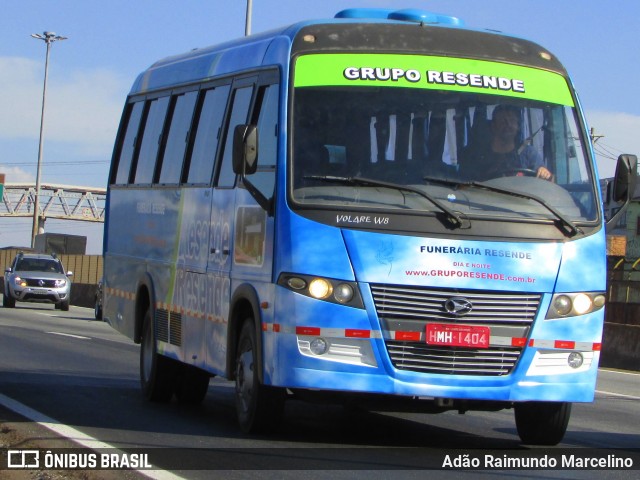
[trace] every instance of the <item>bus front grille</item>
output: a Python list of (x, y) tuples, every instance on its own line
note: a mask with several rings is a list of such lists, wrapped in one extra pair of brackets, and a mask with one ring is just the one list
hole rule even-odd
[[(385, 337), (385, 344), (393, 365), (398, 369), (432, 374), (483, 375), (507, 375), (514, 369), (522, 351), (523, 339), (527, 338), (540, 304), (541, 295), (536, 293), (504, 292), (450, 289), (436, 289), (423, 287), (373, 284), (371, 289), (377, 314), (383, 329), (388, 333)], [(456, 346), (427, 345), (425, 331), (428, 323), (484, 326), (489, 328), (491, 341), (488, 348), (467, 348)], [(453, 299), (465, 301), (472, 306), (469, 310), (457, 315), (447, 311), (447, 302)], [(407, 341), (398, 339), (394, 332), (413, 333), (413, 338)], [(509, 339), (520, 339), (513, 347)]]
[(487, 376), (497, 376), (509, 374), (515, 365), (521, 352), (521, 348), (512, 347), (508, 348), (468, 349), (449, 347), (432, 347), (424, 343), (414, 342), (406, 342), (387, 340), (386, 344), (387, 350), (395, 367), (401, 370), (406, 370), (423, 373)]

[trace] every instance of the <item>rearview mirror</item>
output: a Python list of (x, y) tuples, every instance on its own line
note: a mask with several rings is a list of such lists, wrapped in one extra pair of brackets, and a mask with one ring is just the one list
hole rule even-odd
[(611, 200), (623, 204), (613, 216), (606, 222), (606, 230), (608, 232), (615, 228), (625, 212), (634, 194), (637, 177), (637, 156), (628, 154), (623, 154), (618, 157), (618, 161), (612, 189)]
[(616, 202), (623, 202), (631, 199), (635, 190), (637, 165), (637, 156), (627, 154), (623, 154), (618, 157), (613, 187), (612, 200)]

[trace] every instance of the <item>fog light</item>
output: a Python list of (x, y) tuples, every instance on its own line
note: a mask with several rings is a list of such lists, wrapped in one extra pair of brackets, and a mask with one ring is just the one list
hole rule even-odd
[(572, 368), (576, 369), (582, 366), (584, 361), (583, 355), (579, 352), (571, 352), (568, 357), (568, 365)]
[(558, 315), (563, 316), (567, 315), (571, 312), (572, 304), (571, 300), (568, 296), (564, 295), (560, 295), (555, 299), (553, 307)]
[(320, 278), (316, 278), (310, 282), (309, 287), (309, 294), (313, 297), (318, 299), (322, 299), (326, 298), (331, 295), (333, 289), (330, 283), (325, 280)]
[(310, 347), (309, 347), (311, 352), (316, 355), (321, 355), (325, 353), (326, 353), (328, 346), (327, 342), (322, 338), (316, 338), (310, 342)]

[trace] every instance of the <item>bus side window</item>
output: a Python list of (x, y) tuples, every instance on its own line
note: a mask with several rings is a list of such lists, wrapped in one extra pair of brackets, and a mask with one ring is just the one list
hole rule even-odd
[(193, 115), (198, 92), (194, 91), (185, 94), (176, 96), (165, 148), (160, 169), (159, 183), (166, 184), (179, 184)]
[(120, 153), (117, 162), (117, 171), (115, 175), (115, 179), (112, 179), (112, 183), (119, 184), (128, 184), (132, 161), (135, 153), (139, 128), (144, 106), (144, 102), (140, 101), (128, 106), (128, 114), (127, 128), (120, 146)]
[(250, 178), (251, 183), (268, 199), (272, 197), (274, 192), (275, 178), (275, 173), (277, 158), (278, 107), (279, 98), (278, 85), (260, 86), (259, 97), (260, 103), (257, 122), (258, 130), (258, 164), (257, 171)]
[(187, 170), (187, 183), (200, 184), (210, 184), (212, 175), (221, 128), (230, 88), (230, 85), (223, 85), (206, 91), (198, 119), (193, 148)]
[(220, 171), (218, 179), (217, 186), (222, 187), (234, 187), (236, 176), (233, 170), (232, 160), (233, 146), (233, 133), (237, 125), (246, 124), (253, 91), (253, 86), (238, 88), (234, 90), (233, 101), (229, 122), (226, 130), (227, 132)]
[(134, 183), (139, 184), (150, 184), (152, 183), (163, 129), (170, 97), (166, 96), (157, 99), (151, 100), (150, 103), (147, 117), (137, 162)]

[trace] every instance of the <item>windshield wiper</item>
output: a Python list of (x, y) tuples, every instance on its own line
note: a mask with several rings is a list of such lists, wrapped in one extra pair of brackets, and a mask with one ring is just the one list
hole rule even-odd
[(560, 224), (559, 229), (567, 236), (572, 237), (579, 233), (582, 234), (582, 230), (560, 212), (541, 198), (535, 195), (489, 185), (482, 182), (463, 182), (450, 179), (426, 176), (428, 177), (423, 177), (424, 180), (451, 186), (472, 186), (503, 194), (532, 200), (538, 203), (544, 207), (556, 217)]
[(426, 192), (420, 190), (409, 186), (387, 182), (361, 177), (346, 177), (326, 175), (310, 175), (303, 178), (328, 182), (333, 182), (351, 185), (368, 186), (375, 186), (411, 192), (423, 197), (439, 209), (444, 215), (449, 225), (453, 228), (463, 228), (464, 219), (457, 213)]

